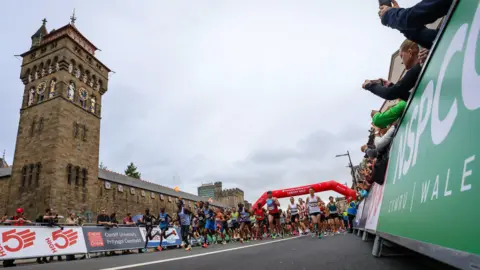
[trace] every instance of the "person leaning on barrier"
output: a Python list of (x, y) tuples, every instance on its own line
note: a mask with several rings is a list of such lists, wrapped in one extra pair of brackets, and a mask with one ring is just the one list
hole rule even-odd
[(381, 112), (374, 110), (371, 111), (371, 115), (373, 124), (374, 125), (379, 128), (385, 128), (393, 123), (402, 116), (404, 109), (405, 111), (406, 105), (407, 105), (405, 101), (401, 100), (399, 102), (384, 112)]
[(422, 69), (422, 65), (428, 56), (428, 50), (424, 49), (420, 50), (419, 46), (414, 42), (410, 40), (405, 40), (401, 45), (399, 50), (402, 61), (407, 71), (403, 77), (395, 84), (383, 79), (371, 80), (367, 80), (363, 83), (362, 88), (369, 91), (377, 96), (387, 100), (394, 100), (399, 98), (405, 101), (409, 100), (410, 92), (415, 86)]
[(430, 49), (438, 34), (438, 30), (430, 29), (426, 28), (425, 25), (433, 23), (438, 19), (446, 15), (451, 7), (453, 0), (422, 0), (414, 6), (410, 8), (400, 8), (397, 2), (393, 0), (391, 6), (381, 5), (378, 13), (382, 24), (391, 28), (399, 30), (407, 38), (414, 41), (424, 47)]
[[(27, 224), (31, 224), (32, 222), (24, 217), (24, 212), (23, 208), (18, 208), (16, 211), (16, 215), (11, 217), (8, 217), (6, 213), (4, 217), (2, 217), (2, 219), (4, 224), (12, 226), (22, 226)], [(14, 260), (4, 260), (3, 262), (3, 266), (6, 267), (11, 267), (16, 266), (14, 262), (16, 261)]]

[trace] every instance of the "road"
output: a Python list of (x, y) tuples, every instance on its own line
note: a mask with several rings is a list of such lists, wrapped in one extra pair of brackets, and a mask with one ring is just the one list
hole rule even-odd
[(57, 269), (80, 270), (111, 270), (132, 269), (136, 270), (171, 269), (179, 270), (192, 269), (252, 270), (256, 269), (267, 270), (281, 270), (285, 269), (304, 270), (314, 269), (337, 270), (359, 269), (366, 270), (386, 269), (390, 270), (429, 269), (439, 269), (438, 265), (433, 266), (428, 258), (422, 257), (388, 257), (376, 258), (371, 255), (372, 242), (364, 242), (358, 237), (351, 235), (338, 235), (319, 239), (312, 238), (308, 236), (264, 241), (255, 241), (245, 244), (234, 243), (225, 245), (218, 245), (203, 249), (198, 247), (189, 252), (179, 249), (150, 253), (125, 255), (67, 262), (61, 262), (39, 265), (33, 264), (18, 266), (14, 269), (52, 270)]

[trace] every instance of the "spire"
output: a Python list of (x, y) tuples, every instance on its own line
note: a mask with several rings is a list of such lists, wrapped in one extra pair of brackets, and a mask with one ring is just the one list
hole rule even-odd
[(31, 36), (32, 43), (32, 47), (34, 47), (40, 45), (42, 38), (48, 34), (48, 32), (46, 28), (46, 23), (47, 21), (45, 17), (42, 21), (42, 24), (40, 28), (36, 31), (34, 35)]
[(70, 22), (71, 25), (74, 25), (77, 18), (76, 19), (75, 13), (75, 9), (73, 9), (73, 13), (71, 17), (70, 18), (71, 21)]

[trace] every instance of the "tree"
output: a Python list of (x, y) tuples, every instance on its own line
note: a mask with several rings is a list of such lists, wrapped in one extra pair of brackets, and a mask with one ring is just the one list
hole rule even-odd
[(107, 170), (107, 166), (104, 165), (103, 162), (100, 162), (99, 167), (99, 169)]
[(125, 169), (125, 174), (133, 178), (140, 179), (141, 175), (141, 173), (137, 171), (137, 167), (135, 166), (133, 162), (131, 162), (127, 167), (126, 171)]

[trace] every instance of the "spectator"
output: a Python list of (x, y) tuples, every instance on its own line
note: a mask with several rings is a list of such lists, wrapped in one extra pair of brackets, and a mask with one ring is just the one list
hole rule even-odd
[(135, 223), (132, 218), (131, 213), (127, 213), (125, 218), (123, 219), (123, 223), (124, 225), (133, 226), (135, 225)]
[(119, 223), (116, 217), (116, 212), (113, 212), (110, 216), (110, 223), (116, 225), (118, 228), (118, 223)]
[[(50, 227), (57, 226), (58, 226), (58, 222), (60, 218), (63, 218), (63, 216), (59, 216), (53, 209), (49, 208), (46, 208), (44, 216), (43, 214), (42, 221), (43, 225), (50, 226)], [(40, 264), (44, 263), (48, 263), (52, 261), (53, 261), (54, 256), (50, 256), (48, 261), (46, 257), (38, 258), (36, 262)], [(61, 256), (57, 256), (57, 260), (59, 261), (63, 261), (62, 257)], [(61, 229), (63, 229), (62, 226)]]
[(393, 139), (393, 136), (396, 129), (395, 125), (392, 125), (385, 129), (378, 129), (376, 133), (375, 131), (374, 145), (369, 147), (365, 145), (361, 147), (361, 151), (365, 153), (370, 158), (375, 158), (386, 150), (386, 148), (390, 143)]
[(438, 33), (438, 30), (428, 29), (424, 26), (434, 22), (438, 19), (446, 15), (451, 7), (453, 0), (422, 0), (414, 6), (410, 8), (400, 8), (398, 4), (393, 0), (393, 6), (381, 6), (378, 14), (380, 15), (381, 21), (384, 25), (400, 31), (405, 37), (418, 43), (423, 47), (430, 49)]
[(3, 223), (8, 220), (8, 216), (6, 212), (0, 219), (0, 224)]
[[(16, 211), (16, 215), (8, 218), (6, 218), (7, 214), (3, 217), (2, 218), (4, 223), (9, 224), (12, 226), (22, 226), (26, 224), (31, 224), (32, 222), (24, 217), (24, 212), (23, 208), (18, 208)], [(3, 266), (6, 267), (11, 267), (16, 266), (14, 262), (16, 261), (14, 260), (4, 260), (3, 262)]]
[(69, 217), (68, 216), (65, 222), (66, 224), (71, 225), (78, 225), (78, 220), (79, 220), (75, 214), (76, 213), (72, 212)]
[(399, 102), (384, 112), (379, 112), (375, 110), (372, 110), (371, 115), (373, 123), (376, 127), (383, 128), (385, 128), (390, 125), (402, 116), (402, 114), (406, 107), (406, 102), (402, 100), (399, 101)]
[(349, 233), (352, 233), (353, 231), (353, 222), (355, 218), (357, 211), (357, 206), (358, 208), (357, 201), (353, 200), (348, 204), (347, 212), (349, 223)]
[(400, 52), (400, 56), (407, 71), (405, 75), (396, 83), (394, 84), (384, 79), (372, 80), (366, 80), (361, 87), (380, 97), (387, 100), (394, 100), (399, 98), (405, 101), (409, 100), (410, 92), (415, 86), (422, 69), (421, 63), (423, 63), (428, 55), (428, 51), (424, 50), (423, 49), (420, 55), (420, 50), (417, 44), (409, 40), (405, 40), (401, 45), (399, 50)]
[(106, 214), (106, 210), (104, 209), (102, 209), (100, 214), (97, 217), (97, 225), (105, 226), (109, 227), (113, 224), (110, 221), (110, 217)]

